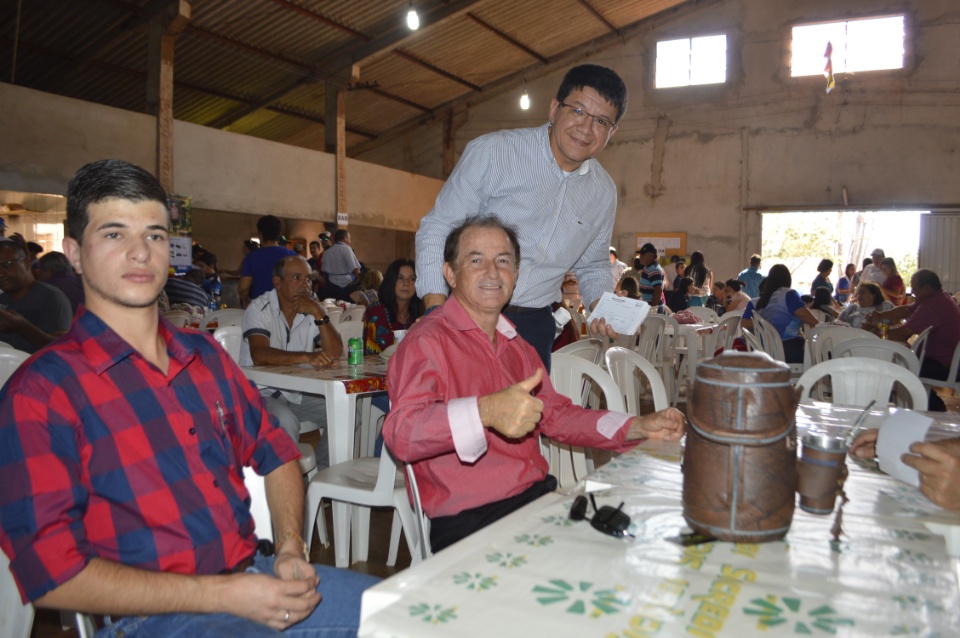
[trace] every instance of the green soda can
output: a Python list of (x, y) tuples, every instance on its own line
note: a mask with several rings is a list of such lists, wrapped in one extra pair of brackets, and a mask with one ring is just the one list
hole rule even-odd
[(348, 365), (363, 365), (363, 344), (361, 338), (350, 338), (348, 341)]

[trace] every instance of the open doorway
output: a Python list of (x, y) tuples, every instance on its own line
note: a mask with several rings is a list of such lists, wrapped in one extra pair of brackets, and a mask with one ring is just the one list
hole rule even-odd
[(830, 279), (834, 285), (843, 274), (847, 264), (854, 264), (856, 272), (862, 269), (863, 260), (876, 248), (883, 249), (887, 257), (893, 258), (906, 283), (918, 266), (921, 217), (928, 211), (848, 211), (784, 212), (769, 210), (762, 214), (761, 227), (762, 255), (765, 268), (777, 263), (785, 263), (793, 276), (793, 288), (802, 293), (808, 293), (822, 259), (829, 259), (835, 263)]

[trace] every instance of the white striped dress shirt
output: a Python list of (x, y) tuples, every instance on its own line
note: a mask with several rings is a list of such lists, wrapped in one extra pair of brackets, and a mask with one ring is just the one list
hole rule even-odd
[(565, 273), (572, 270), (576, 273), (585, 305), (589, 305), (606, 291), (612, 291), (609, 250), (616, 209), (616, 189), (612, 179), (594, 158), (584, 161), (576, 172), (566, 173), (560, 169), (550, 147), (547, 124), (537, 128), (509, 130), (484, 135), (469, 143), (463, 155), (439, 194), (434, 207), (421, 221), (416, 237), (417, 291), (420, 297), (432, 293), (449, 294), (442, 275), (443, 247), (448, 233), (470, 215), (495, 215), (518, 231), (521, 250), (520, 270), (511, 304), (528, 307), (543, 307), (561, 299), (560, 289)]

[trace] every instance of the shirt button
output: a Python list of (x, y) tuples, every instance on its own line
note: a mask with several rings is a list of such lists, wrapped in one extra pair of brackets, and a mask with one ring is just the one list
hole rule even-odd
[(195, 435), (196, 433), (196, 429), (194, 428), (190, 428), (189, 430), (189, 434), (191, 435)]
[(215, 479), (213, 482), (213, 486), (219, 488), (219, 481)]

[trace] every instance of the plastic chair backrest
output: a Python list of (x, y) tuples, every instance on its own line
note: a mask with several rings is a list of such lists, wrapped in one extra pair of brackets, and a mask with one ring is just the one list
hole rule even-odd
[(729, 350), (733, 348), (733, 343), (738, 334), (739, 326), (742, 315), (740, 311), (725, 313), (720, 319), (717, 330), (718, 334), (718, 344), (721, 338), (723, 350)]
[(880, 406), (887, 406), (895, 386), (899, 384), (905, 388), (910, 397), (913, 409), (922, 410), (927, 408), (927, 393), (919, 378), (902, 366), (877, 359), (861, 357), (838, 357), (815, 365), (801, 375), (796, 385), (802, 390), (800, 404), (812, 404), (811, 391), (822, 378), (829, 377), (831, 382), (832, 403), (839, 405), (858, 407), (865, 407), (873, 400)]
[(637, 353), (624, 348), (613, 347), (606, 350), (605, 357), (608, 371), (617, 384), (627, 412), (634, 415), (639, 415), (639, 396), (645, 392), (643, 376), (649, 383), (655, 411), (666, 409), (669, 405), (669, 401), (665, 387), (658, 371), (652, 363)]
[(10, 348), (0, 349), (0, 388), (4, 385), (23, 362), (27, 360), (31, 355), (22, 351)]
[(638, 334), (639, 338), (635, 350), (639, 355), (648, 361), (657, 364), (663, 361), (664, 357), (665, 343), (664, 333), (667, 321), (662, 315), (648, 315), (641, 324)]
[(753, 332), (746, 328), (742, 328), (741, 335), (747, 345), (748, 351), (765, 352), (763, 345)]
[(214, 337), (228, 353), (235, 362), (239, 362), (242, 339), (242, 330), (241, 326), (225, 326), (217, 329), (214, 333)]
[(916, 335), (910, 347), (913, 352), (922, 366), (923, 360), (925, 356), (925, 353), (928, 336), (933, 326), (929, 326)]
[(578, 357), (598, 365), (602, 358), (603, 342), (597, 338), (591, 338), (589, 339), (581, 339), (578, 341), (567, 345), (554, 352), (552, 356), (559, 354), (568, 354)]
[(861, 339), (850, 339), (842, 342), (835, 347), (833, 352), (835, 358), (844, 357), (867, 357), (891, 362), (906, 368), (915, 375), (919, 375), (920, 363), (916, 355), (906, 346), (900, 343), (882, 339), (868, 338)]
[(344, 348), (346, 350), (348, 340), (352, 338), (363, 338), (364, 324), (363, 320), (353, 320), (349, 321), (341, 321), (336, 327), (336, 329), (341, 336)]
[(605, 396), (608, 410), (624, 412), (624, 406), (620, 391), (611, 375), (597, 365), (577, 356), (558, 352), (552, 354), (550, 380), (557, 392), (569, 398), (577, 405), (581, 399), (581, 389), (585, 379), (590, 381), (595, 387), (599, 387)]
[(705, 323), (716, 323), (720, 321), (720, 316), (716, 311), (711, 308), (700, 306), (692, 306), (687, 309), (693, 314), (697, 316)]
[(343, 312), (340, 318), (340, 324), (352, 321), (360, 321), (362, 324), (366, 309), (363, 305), (358, 307), (350, 308)]
[(9, 559), (0, 548), (0, 636), (12, 638), (30, 638), (34, 615), (34, 608), (30, 603), (25, 604), (21, 602), (19, 591), (14, 578), (9, 568)]
[(753, 319), (755, 329), (755, 333), (763, 347), (763, 351), (770, 355), (774, 360), (784, 362), (785, 358), (782, 339), (775, 327), (758, 314), (754, 314)]
[(960, 368), (960, 342), (958, 342), (953, 355), (947, 378), (943, 380), (921, 377), (921, 381), (927, 386), (936, 387), (951, 388), (960, 395), (960, 381), (957, 381), (958, 371)]
[(421, 555), (421, 559), (426, 559), (432, 556), (432, 550), (430, 544), (430, 521), (423, 510), (413, 466), (409, 464), (405, 464), (406, 483), (413, 502), (413, 507), (416, 521), (419, 540), (419, 547)]
[(835, 358), (834, 350), (839, 343), (849, 339), (875, 338), (880, 339), (875, 335), (862, 329), (845, 326), (825, 326), (818, 330), (812, 344), (814, 363), (819, 363)]
[(240, 326), (243, 320), (244, 310), (236, 308), (226, 308), (206, 313), (200, 324), (200, 329), (204, 330), (208, 329), (210, 323), (215, 322), (217, 327), (234, 326)]

